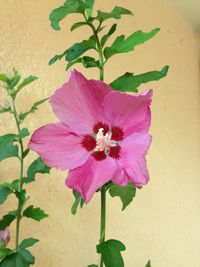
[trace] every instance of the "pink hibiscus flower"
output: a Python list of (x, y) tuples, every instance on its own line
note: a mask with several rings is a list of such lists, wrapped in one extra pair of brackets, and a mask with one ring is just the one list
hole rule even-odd
[(42, 158), (48, 166), (66, 170), (70, 170), (66, 181), (66, 185), (80, 193), (87, 203), (98, 189), (110, 180), (119, 185), (125, 186), (130, 180), (137, 186), (145, 185), (149, 179), (145, 156), (151, 142), (151, 137), (147, 134), (150, 124), (151, 117), (150, 108), (152, 90), (148, 90), (141, 94), (129, 95), (119, 92), (113, 91), (111, 87), (100, 81), (92, 80), (87, 80), (82, 74), (75, 70), (70, 72), (68, 81), (59, 89), (54, 93), (50, 100), (53, 111), (58, 118), (60, 122), (46, 125), (36, 130), (32, 136), (29, 144), (29, 148), (37, 152)]
[(10, 240), (10, 233), (8, 229), (4, 229), (6, 230), (0, 231), (0, 248), (1, 246), (6, 247)]

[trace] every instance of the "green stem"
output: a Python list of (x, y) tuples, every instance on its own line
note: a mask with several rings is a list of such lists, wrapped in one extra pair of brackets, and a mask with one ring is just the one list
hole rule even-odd
[[(106, 189), (104, 185), (101, 189), (101, 210), (100, 229), (100, 235), (99, 244), (105, 242), (105, 238), (106, 222)], [(99, 69), (100, 71), (99, 76), (101, 81), (105, 80), (104, 79), (104, 62), (103, 51), (98, 35), (98, 30), (100, 28), (101, 24), (100, 22), (98, 29), (96, 29), (95, 28), (93, 24), (88, 21), (86, 16), (84, 15), (85, 18), (88, 24), (91, 28), (93, 32), (94, 36), (96, 40), (98, 53), (99, 53)], [(98, 267), (103, 267), (104, 265), (102, 256), (100, 253), (99, 263)]]
[[(20, 226), (21, 216), (22, 206), (20, 201), (18, 198), (17, 220), (16, 221), (16, 243), (15, 248), (17, 252), (19, 249), (19, 242)], [(21, 193), (23, 185), (22, 181), (23, 175), (24, 162), (23, 161), (23, 153), (24, 151), (22, 139), (19, 136), (19, 140), (20, 150), (21, 154), (19, 158), (20, 162), (20, 178), (19, 193)], [(13, 112), (17, 128), (18, 132), (18, 135), (20, 135), (20, 130), (21, 132), (20, 125), (16, 109), (15, 103), (15, 99), (12, 97)]]
[(97, 45), (99, 56), (99, 64), (100, 76), (99, 76), (101, 81), (105, 80), (104, 79), (104, 60), (102, 47), (98, 36), (98, 29), (100, 28), (101, 24), (101, 22), (99, 25), (97, 30), (94, 25), (90, 22), (88, 20), (85, 14), (84, 13), (84, 17), (88, 25), (92, 30), (97, 43)]
[[(105, 238), (106, 222), (106, 188), (103, 186), (101, 189), (101, 215), (100, 232), (100, 237), (99, 244), (103, 243), (104, 241), (105, 243)], [(102, 255), (100, 258), (99, 267), (103, 267), (103, 262)]]

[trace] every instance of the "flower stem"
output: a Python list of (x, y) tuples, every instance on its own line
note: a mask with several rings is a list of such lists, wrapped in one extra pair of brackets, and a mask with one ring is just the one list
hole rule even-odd
[[(19, 158), (20, 162), (20, 176), (19, 191), (19, 195), (22, 191), (23, 184), (22, 182), (23, 174), (24, 162), (23, 157), (23, 153), (24, 151), (22, 138), (20, 136), (21, 129), (20, 128), (20, 123), (18, 117), (18, 115), (16, 109), (15, 100), (12, 96), (12, 103), (13, 113), (15, 120), (18, 132), (19, 137), (18, 142), (19, 140), (20, 150), (20, 154), (21, 154)], [(20, 226), (21, 216), (22, 206), (19, 198), (18, 201), (17, 217), (16, 224), (16, 237), (15, 250), (18, 251), (19, 249), (19, 242)]]
[[(100, 237), (99, 244), (103, 243), (105, 240), (106, 221), (106, 188), (103, 186), (101, 189), (101, 215), (100, 232)], [(103, 262), (102, 255), (100, 258), (99, 267), (103, 267)]]
[[(97, 29), (95, 27), (92, 22), (89, 22), (85, 14), (84, 13), (84, 17), (89, 27), (92, 29), (94, 37), (95, 37), (97, 46), (97, 50), (99, 54), (99, 76), (101, 81), (105, 80), (104, 79), (104, 63), (103, 50), (98, 35), (98, 29), (100, 28), (101, 24), (101, 22), (99, 25)], [(104, 186), (103, 185), (100, 191), (101, 191), (101, 210), (100, 229), (100, 235), (99, 244), (103, 243), (105, 240), (106, 221), (106, 187)], [(101, 253), (100, 255), (98, 267), (103, 267), (104, 265), (102, 255)]]

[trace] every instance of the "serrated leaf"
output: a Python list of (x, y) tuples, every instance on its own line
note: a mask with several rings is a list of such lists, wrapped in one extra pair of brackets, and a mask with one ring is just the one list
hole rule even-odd
[(0, 261), (4, 259), (6, 257), (14, 253), (13, 252), (11, 249), (3, 247), (0, 247)]
[(50, 98), (47, 98), (43, 99), (34, 103), (30, 109), (29, 111), (22, 113), (19, 114), (20, 123), (21, 122), (23, 122), (28, 115), (35, 112), (38, 108), (38, 107), (49, 99)]
[(121, 201), (123, 206), (122, 209), (123, 210), (132, 202), (134, 197), (135, 197), (136, 192), (136, 188), (130, 181), (127, 186), (121, 186), (114, 184), (111, 185), (109, 189), (109, 195), (110, 193), (111, 197), (115, 197), (115, 196), (119, 197)]
[(81, 209), (83, 207), (84, 201), (79, 193), (73, 190), (73, 194), (75, 198), (75, 200), (73, 204), (71, 210), (71, 212), (74, 216), (77, 212), (78, 207), (80, 204)]
[(44, 212), (44, 211), (39, 208), (34, 208), (33, 205), (30, 205), (29, 207), (24, 210), (23, 215), (24, 216), (28, 218), (30, 218), (37, 221), (40, 221), (45, 218), (49, 216)]
[(53, 56), (50, 60), (48, 64), (51, 65), (55, 63), (57, 61), (61, 59), (66, 55), (67, 51), (66, 49), (62, 54)]
[(151, 264), (150, 260), (149, 260), (145, 267), (151, 267)]
[(55, 30), (57, 31), (60, 30), (60, 26), (59, 25), (60, 21), (64, 19), (67, 15), (75, 13), (83, 13), (84, 11), (83, 2), (80, 0), (66, 0), (64, 5), (53, 10), (50, 15), (49, 18), (51, 22), (51, 27)]
[(17, 139), (17, 135), (13, 134), (5, 134), (7, 135), (0, 136), (0, 161), (10, 157), (17, 157), (18, 155), (18, 146), (13, 144)]
[(82, 26), (88, 25), (88, 23), (83, 21), (84, 22), (79, 22), (75, 23), (72, 25), (70, 30), (72, 31)]
[(44, 174), (46, 173), (50, 173), (50, 170), (51, 168), (47, 166), (46, 165), (43, 160), (40, 157), (38, 158), (31, 163), (31, 164), (28, 168), (27, 173), (27, 177), (22, 179), (23, 183), (29, 183), (35, 181), (35, 178), (36, 174), (40, 173)]
[(26, 137), (30, 135), (29, 130), (26, 128), (22, 128), (20, 131), (19, 138), (21, 138), (21, 139)]
[(4, 203), (5, 202), (7, 198), (12, 192), (9, 188), (3, 187), (0, 186), (0, 205)]
[(169, 67), (170, 66), (166, 66), (162, 68), (161, 71), (152, 71), (137, 75), (134, 75), (134, 73), (126, 73), (115, 80), (109, 85), (115, 90), (123, 92), (138, 92), (138, 88), (141, 84), (153, 81), (155, 81), (159, 80), (163, 78), (167, 75)]
[(98, 12), (96, 19), (100, 21), (104, 21), (108, 19), (114, 18), (115, 19), (120, 19), (122, 15), (133, 15), (133, 13), (129, 10), (125, 8), (116, 6), (111, 12), (107, 12), (99, 11)]
[(82, 42), (78, 43), (76, 43), (68, 49), (66, 51), (66, 55), (65, 57), (66, 61), (72, 61), (76, 59), (89, 50), (97, 48), (96, 47), (96, 42), (94, 36), (92, 36), (87, 40), (83, 40)]
[(104, 50), (104, 55), (106, 59), (108, 59), (112, 56), (119, 53), (126, 53), (134, 50), (136, 46), (140, 45), (154, 37), (160, 30), (159, 28), (156, 28), (149, 32), (137, 31), (130, 35), (129, 37), (125, 38), (125, 36), (123, 35), (117, 37), (111, 46), (112, 47), (106, 47)]
[(0, 231), (4, 230), (15, 220), (16, 216), (16, 214), (15, 214), (11, 212), (3, 216), (1, 220), (0, 221)]
[(121, 255), (121, 251), (123, 251), (126, 249), (125, 245), (121, 242), (117, 240), (112, 239), (107, 241), (106, 241), (97, 246), (97, 252), (100, 254), (102, 254), (103, 261), (106, 267), (124, 267), (124, 263), (123, 259)]
[(107, 34), (102, 37), (101, 42), (101, 46), (103, 47), (106, 43), (110, 37), (116, 30), (117, 24), (113, 24)]
[(24, 249), (12, 254), (12, 255), (6, 257), (0, 264), (1, 267), (28, 267), (33, 264), (35, 263), (35, 259), (31, 253), (28, 250)]
[[(9, 84), (10, 88), (12, 88), (12, 89), (17, 85), (21, 78), (21, 77), (18, 71), (14, 69), (13, 70), (13, 77), (9, 79), (8, 79), (7, 83)], [(11, 95), (14, 95), (14, 91), (12, 92), (13, 94)]]
[(26, 238), (28, 239), (24, 239), (19, 246), (20, 250), (22, 250), (28, 247), (31, 247), (32, 246), (40, 240), (33, 238)]
[(15, 96), (20, 92), (22, 88), (29, 84), (38, 79), (38, 77), (30, 75), (31, 76), (26, 77), (22, 82), (22, 84), (21, 82), (15, 91), (14, 91), (13, 95)]

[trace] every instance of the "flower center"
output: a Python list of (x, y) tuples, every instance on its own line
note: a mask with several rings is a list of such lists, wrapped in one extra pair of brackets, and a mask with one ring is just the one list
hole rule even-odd
[(97, 160), (102, 160), (109, 156), (115, 159), (119, 159), (120, 157), (120, 150), (121, 148), (118, 142), (119, 141), (123, 140), (123, 131), (120, 127), (116, 127), (116, 126), (112, 127), (110, 131), (109, 126), (101, 122), (97, 122), (99, 123), (96, 123), (93, 129), (94, 133), (90, 135), (85, 135), (82, 141), (82, 144), (84, 148), (88, 151), (92, 151), (92, 153), (93, 157)]
[(104, 129), (102, 128), (101, 127), (98, 131), (97, 135), (96, 136), (96, 146), (95, 151), (104, 151), (107, 156), (109, 153), (110, 147), (117, 146), (117, 142), (113, 140), (111, 140), (112, 134), (111, 132), (107, 132), (104, 136)]

